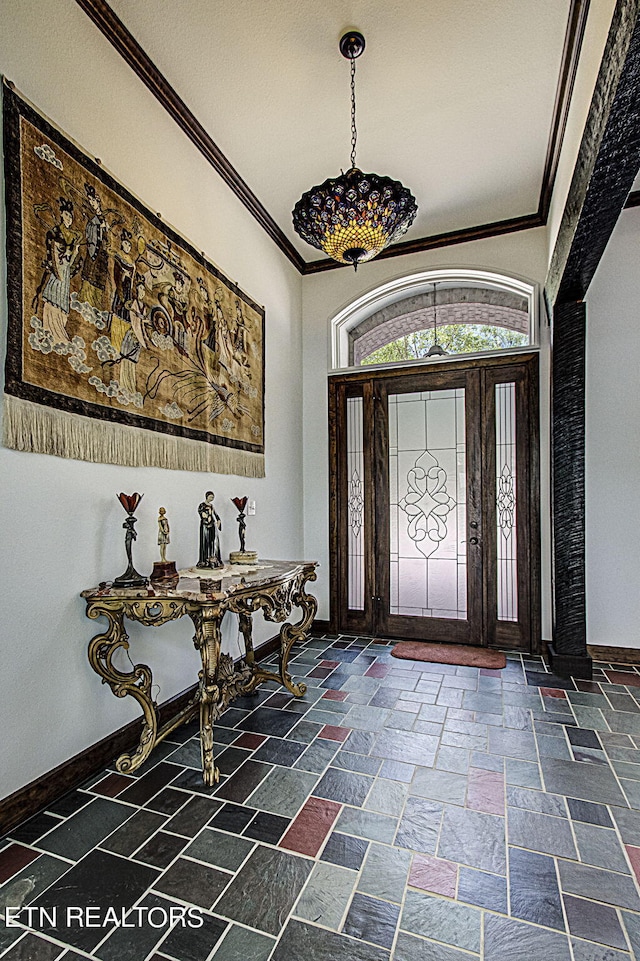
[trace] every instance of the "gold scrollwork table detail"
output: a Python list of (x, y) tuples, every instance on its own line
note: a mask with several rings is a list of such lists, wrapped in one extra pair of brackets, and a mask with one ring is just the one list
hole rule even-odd
[[(136, 664), (131, 671), (123, 671), (115, 666), (113, 662), (115, 653), (121, 648), (126, 652), (129, 648), (129, 638), (124, 627), (124, 616), (135, 615), (130, 619), (141, 620), (139, 602), (124, 602), (120, 599), (103, 598), (96, 600), (87, 600), (87, 617), (94, 619), (103, 615), (107, 620), (107, 630), (95, 636), (89, 644), (88, 657), (91, 666), (117, 697), (132, 696), (139, 702), (143, 713), (143, 728), (139, 744), (134, 752), (121, 755), (117, 762), (117, 769), (123, 773), (135, 771), (146, 759), (157, 742), (158, 724), (157, 706), (151, 697), (152, 671), (146, 664)], [(181, 615), (173, 613), (173, 617)]]
[[(287, 670), (289, 655), (294, 643), (305, 639), (317, 609), (316, 599), (305, 591), (305, 585), (316, 578), (315, 563), (265, 562), (270, 568), (245, 576), (229, 576), (214, 592), (202, 581), (199, 591), (191, 581), (181, 582), (176, 588), (114, 589), (108, 583), (81, 593), (87, 602), (87, 616), (93, 619), (104, 616), (108, 627), (90, 641), (88, 653), (90, 665), (117, 697), (132, 696), (141, 706), (143, 717), (142, 735), (134, 751), (120, 755), (116, 767), (122, 773), (132, 773), (144, 763), (154, 746), (181, 724), (199, 715), (203, 780), (208, 787), (218, 783), (220, 775), (213, 756), (213, 723), (237, 696), (250, 694), (262, 681), (275, 681), (300, 698), (306, 691), (305, 683), (295, 683)], [(116, 651), (129, 649), (129, 639), (124, 626), (124, 618), (152, 627), (158, 627), (186, 615), (191, 619), (195, 629), (193, 640), (202, 662), (196, 695), (178, 715), (160, 727), (157, 705), (152, 696), (152, 671), (146, 664), (135, 664), (129, 672), (113, 664)], [(262, 669), (255, 661), (252, 636), (252, 613), (262, 610), (265, 620), (281, 623), (278, 673)], [(237, 664), (221, 650), (221, 625), (227, 610), (237, 614), (245, 645), (245, 658)], [(285, 621), (295, 606), (301, 608), (302, 616), (295, 624)]]
[[(244, 638), (246, 653), (246, 663), (252, 667), (252, 675), (243, 692), (250, 693), (263, 681), (271, 680), (281, 684), (295, 696), (300, 697), (306, 693), (307, 685), (302, 682), (295, 683), (287, 670), (289, 656), (293, 644), (305, 639), (317, 611), (317, 599), (305, 591), (305, 584), (316, 579), (315, 565), (304, 565), (303, 569), (293, 578), (283, 583), (278, 583), (250, 594), (235, 595), (229, 608), (239, 615), (239, 626)], [(253, 646), (251, 613), (261, 608), (266, 621), (283, 622), (295, 606), (302, 609), (302, 618), (295, 624), (285, 623), (280, 627), (279, 673), (260, 668), (255, 662)]]

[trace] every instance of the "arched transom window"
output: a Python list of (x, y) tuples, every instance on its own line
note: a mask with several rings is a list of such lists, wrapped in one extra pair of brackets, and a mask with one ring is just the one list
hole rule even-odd
[(375, 364), (416, 362), (440, 359), (444, 356), (523, 349), (536, 345), (536, 287), (529, 282), (479, 269), (453, 269), (437, 268), (426, 272), (397, 279), (369, 292), (341, 311), (332, 321), (333, 369)]
[(529, 299), (510, 291), (479, 287), (437, 284), (435, 289), (400, 300), (377, 311), (349, 332), (350, 366), (417, 360), (427, 357), (435, 344), (441, 346), (446, 354), (461, 354), (526, 346), (530, 344)]

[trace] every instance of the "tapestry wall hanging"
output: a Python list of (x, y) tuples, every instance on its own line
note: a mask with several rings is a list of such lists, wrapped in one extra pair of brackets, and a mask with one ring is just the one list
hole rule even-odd
[(7, 218), (8, 320), (4, 421), (4, 444), (11, 448), (99, 462), (264, 476), (264, 310), (79, 149), (4, 84), (4, 138)]

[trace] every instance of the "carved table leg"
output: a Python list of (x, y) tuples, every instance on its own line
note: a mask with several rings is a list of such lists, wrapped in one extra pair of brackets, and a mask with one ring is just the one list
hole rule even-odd
[[(292, 584), (285, 602), (280, 606), (261, 603), (265, 619), (273, 621), (281, 621), (293, 607), (300, 607), (303, 612), (302, 617), (298, 623), (292, 624), (288, 622), (283, 624), (279, 633), (280, 644), (278, 673), (267, 670), (254, 663), (252, 665), (253, 675), (248, 685), (243, 689), (244, 693), (250, 693), (261, 681), (270, 680), (281, 684), (295, 696), (302, 697), (308, 688), (304, 682), (294, 683), (287, 669), (290, 651), (294, 643), (305, 640), (317, 609), (316, 598), (306, 593), (304, 586), (308, 581), (316, 579), (315, 571), (311, 569), (300, 574)], [(267, 602), (271, 599), (267, 594)]]
[(252, 619), (251, 614), (241, 612), (238, 616), (239, 620), (239, 627), (244, 639), (245, 649), (245, 663), (253, 670), (255, 663), (255, 655), (253, 646), (252, 631)]
[(254, 693), (260, 681), (255, 661), (255, 655), (253, 646), (252, 629), (252, 618), (251, 614), (242, 611), (238, 613), (239, 623), (239, 628), (244, 638), (245, 652), (245, 665), (250, 673), (246, 682), (242, 685), (241, 692), (244, 696)]
[(201, 655), (202, 669), (199, 674), (200, 731), (203, 778), (205, 784), (211, 786), (219, 782), (220, 773), (214, 762), (213, 747), (213, 722), (225, 705), (221, 687), (218, 682), (218, 669), (220, 661), (221, 637), (220, 627), (224, 612), (217, 607), (195, 610), (189, 613), (196, 628), (194, 643)]
[(297, 590), (293, 593), (292, 600), (293, 605), (302, 608), (302, 617), (296, 624), (284, 623), (280, 630), (280, 646), (279, 661), (280, 679), (283, 686), (297, 697), (303, 696), (306, 692), (307, 686), (304, 682), (294, 683), (287, 669), (290, 652), (294, 643), (304, 641), (317, 611), (317, 599), (313, 596), (306, 593), (305, 584), (310, 580), (316, 580), (317, 575), (314, 570), (301, 575)]
[(87, 609), (87, 616), (93, 619), (103, 615), (109, 623), (106, 631), (95, 636), (89, 644), (88, 653), (89, 662), (94, 670), (118, 697), (132, 696), (137, 700), (143, 710), (143, 729), (138, 746), (134, 752), (122, 754), (117, 760), (116, 767), (122, 773), (134, 772), (146, 760), (156, 743), (158, 728), (157, 707), (151, 696), (152, 674), (148, 665), (136, 664), (131, 672), (122, 672), (113, 665), (113, 657), (118, 648), (129, 649), (128, 636), (124, 628), (123, 611), (118, 601), (106, 599), (100, 601), (89, 603)]

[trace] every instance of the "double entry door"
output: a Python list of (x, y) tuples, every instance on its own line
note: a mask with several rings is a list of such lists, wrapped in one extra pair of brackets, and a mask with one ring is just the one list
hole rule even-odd
[(341, 632), (532, 650), (539, 648), (539, 556), (538, 361), (536, 354), (507, 358), (489, 358), (469, 364), (460, 362), (335, 376), (329, 380), (330, 444), (332, 625)]

